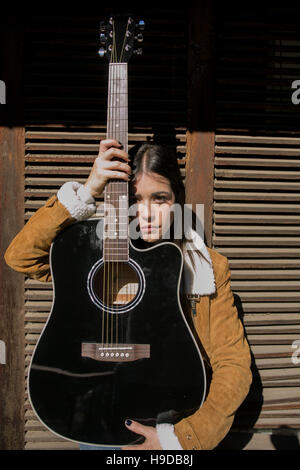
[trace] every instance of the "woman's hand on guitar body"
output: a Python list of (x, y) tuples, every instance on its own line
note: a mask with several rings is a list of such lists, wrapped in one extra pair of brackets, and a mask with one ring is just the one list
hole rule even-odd
[(137, 434), (144, 436), (146, 440), (142, 444), (122, 447), (122, 450), (162, 450), (162, 448), (158, 436), (156, 428), (151, 426), (146, 426), (134, 421), (127, 420), (125, 424), (128, 429)]
[[(108, 180), (114, 178), (122, 179), (125, 181), (129, 181), (129, 176), (131, 172), (131, 167), (127, 164), (130, 160), (128, 154), (120, 149), (123, 145), (115, 140), (102, 140), (100, 143), (100, 147), (98, 156), (95, 160), (87, 181), (84, 185), (93, 197), (96, 197), (101, 195)], [(125, 160), (120, 162), (119, 159)], [(116, 157), (119, 160), (115, 160)]]

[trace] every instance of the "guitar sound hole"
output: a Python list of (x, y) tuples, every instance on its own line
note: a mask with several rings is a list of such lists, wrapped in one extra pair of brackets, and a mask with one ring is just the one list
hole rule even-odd
[(140, 282), (138, 274), (134, 268), (128, 262), (105, 262), (100, 265), (94, 273), (92, 280), (92, 290), (98, 301), (103, 305), (118, 311), (118, 308), (123, 308), (134, 301), (140, 289), (139, 288)]

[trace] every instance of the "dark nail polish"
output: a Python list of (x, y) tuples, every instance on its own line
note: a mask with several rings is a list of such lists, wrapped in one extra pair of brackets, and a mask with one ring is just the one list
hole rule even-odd
[(132, 424), (132, 421), (128, 419), (126, 421), (126, 425), (129, 426)]

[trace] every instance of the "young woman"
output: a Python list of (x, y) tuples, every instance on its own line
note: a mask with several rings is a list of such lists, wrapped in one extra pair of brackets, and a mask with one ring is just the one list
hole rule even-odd
[[(176, 156), (162, 146), (149, 144), (143, 145), (130, 162), (130, 158), (119, 143), (113, 140), (102, 140), (98, 154), (85, 185), (74, 182), (65, 183), (55, 196), (51, 197), (31, 218), (9, 246), (5, 254), (5, 260), (12, 268), (40, 281), (51, 281), (49, 261), (49, 252), (52, 241), (61, 230), (73, 222), (90, 217), (96, 210), (95, 197), (100, 196), (109, 180), (115, 178), (130, 182), (131, 199), (137, 204), (137, 214), (141, 238), (135, 241), (141, 247), (147, 247), (162, 241), (168, 228), (171, 239), (181, 247), (184, 254), (183, 293), (187, 299), (191, 296), (198, 299), (192, 315), (193, 328), (201, 343), (203, 356), (211, 372), (207, 395), (201, 408), (191, 415), (174, 425), (145, 426), (132, 420), (127, 420), (125, 424), (132, 432), (145, 437), (143, 444), (123, 447), (122, 450), (165, 449), (207, 450), (215, 448), (228, 432), (232, 424), (235, 413), (247, 395), (252, 379), (250, 368), (250, 350), (244, 335), (243, 327), (238, 317), (230, 284), (230, 273), (228, 259), (212, 249), (207, 248), (199, 234), (190, 227), (187, 234), (193, 245), (193, 250), (189, 249), (185, 237), (178, 239), (174, 236), (174, 219), (172, 208), (176, 203), (183, 207), (185, 194)], [(189, 316), (191, 306), (187, 303), (186, 311)]]

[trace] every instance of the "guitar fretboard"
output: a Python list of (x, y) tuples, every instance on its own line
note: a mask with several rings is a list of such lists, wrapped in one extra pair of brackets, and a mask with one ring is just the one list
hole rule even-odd
[(112, 138), (120, 141), (123, 145), (126, 152), (128, 151), (128, 84), (127, 63), (110, 63), (109, 66), (108, 100), (107, 123), (107, 138)]
[[(105, 213), (104, 256), (104, 261), (127, 261), (129, 257), (128, 248), (129, 244), (128, 235), (128, 183), (120, 179), (115, 179), (109, 181), (106, 185), (104, 193)], [(128, 86), (127, 63), (109, 63), (109, 70), (108, 97), (107, 124), (107, 138), (117, 140), (123, 144), (123, 148), (127, 153), (128, 149)]]

